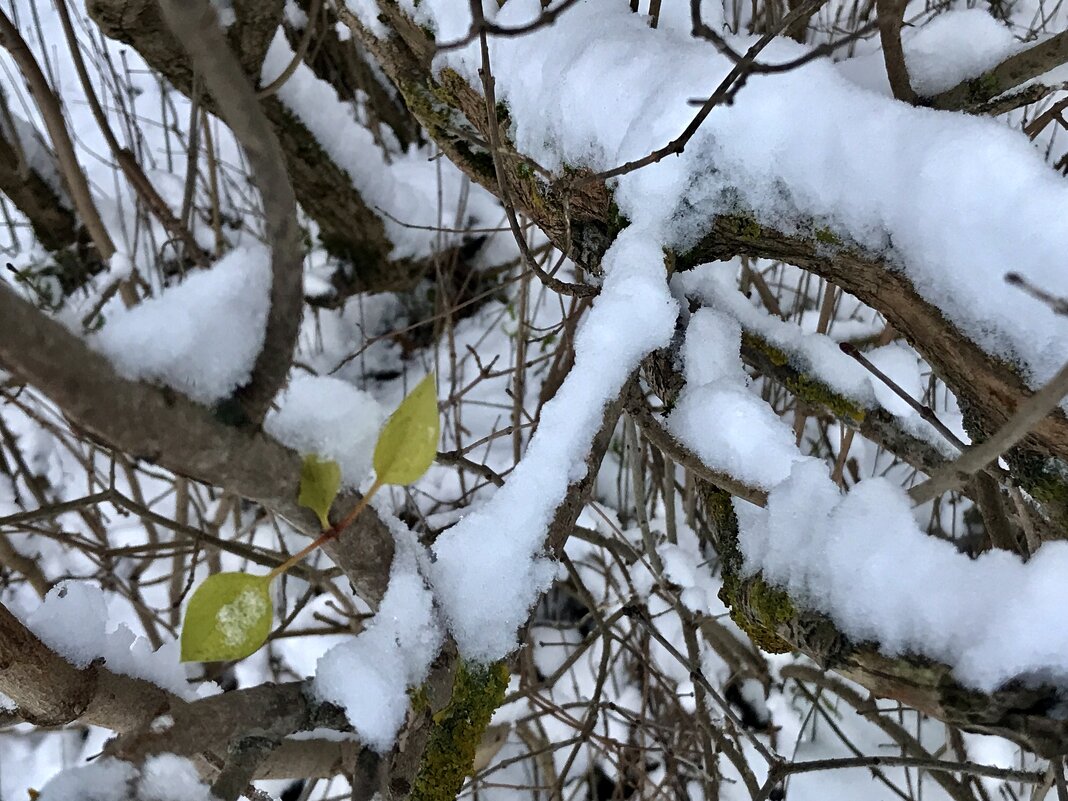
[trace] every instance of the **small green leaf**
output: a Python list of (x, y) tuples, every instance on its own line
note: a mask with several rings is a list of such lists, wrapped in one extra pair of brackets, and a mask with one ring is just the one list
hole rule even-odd
[(324, 530), (329, 529), (330, 525), (328, 517), (330, 509), (340, 489), (341, 475), (339, 465), (331, 460), (320, 460), (316, 454), (308, 454), (305, 458), (302, 466), (298, 501), (299, 505), (313, 510), (318, 516)]
[(270, 632), (273, 616), (273, 607), (267, 577), (233, 572), (223, 572), (208, 577), (194, 592), (187, 607), (181, 635), (181, 661), (217, 661), (241, 659), (253, 653), (262, 646)]
[(386, 484), (408, 485), (419, 479), (426, 471), (436, 456), (440, 427), (434, 374), (430, 372), (402, 402), (387, 421), (378, 439), (375, 449), (373, 462), (378, 482)]

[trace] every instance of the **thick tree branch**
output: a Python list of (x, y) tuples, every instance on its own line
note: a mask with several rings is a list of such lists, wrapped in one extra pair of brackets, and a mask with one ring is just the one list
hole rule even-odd
[[(398, 144), (404, 149), (421, 141), (422, 135), (419, 124), (401, 101), (398, 93), (384, 81), (381, 72), (374, 67), (353, 37), (342, 39), (337, 33), (338, 20), (334, 10), (327, 5), (319, 13), (323, 19), (315, 38), (315, 46), (305, 51), (303, 61), (319, 79), (331, 84), (342, 102), (356, 102), (361, 95), (371, 120), (385, 124), (397, 139)], [(297, 4), (308, 16), (308, 25), (314, 25), (315, 0), (298, 0)]]
[[(241, 732), (260, 729), (288, 734), (321, 726), (348, 728), (337, 710), (311, 703), (302, 684), (263, 685), (190, 703), (144, 680), (112, 672), (99, 662), (78, 669), (45, 645), (6, 608), (0, 604), (0, 690), (17, 704), (20, 718), (40, 726), (59, 726), (77, 723), (101, 726), (121, 735), (108, 748), (110, 754), (137, 761), (152, 753), (170, 752), (192, 757), (209, 756), (208, 764), (221, 761), (231, 740)], [(284, 742), (258, 765), (256, 778), (323, 777), (335, 775), (353, 764), (360, 747), (357, 743), (310, 739)], [(153, 730), (152, 722), (161, 716), (169, 716), (173, 724)]]
[[(260, 104), (284, 153), (286, 170), (302, 210), (317, 222), (321, 244), (333, 255), (347, 263), (331, 280), (341, 299), (358, 292), (410, 290), (433, 266), (425, 261), (391, 260), (393, 245), (378, 214), (366, 204), (347, 173), (326, 152), (308, 128), (275, 96), (261, 99)], [(89, 15), (105, 35), (133, 46), (148, 64), (188, 97), (192, 95), (194, 74), (188, 57), (163, 20), (157, 0), (86, 0)], [(282, 20), (282, 2), (263, 3), (258, 0), (243, 0), (235, 3), (236, 20), (225, 35), (246, 76), (258, 83), (265, 53)], [(219, 111), (211, 97), (205, 94), (198, 98), (210, 112)], [(310, 59), (317, 53), (314, 45), (307, 54)]]
[(922, 104), (941, 110), (980, 111), (998, 96), (1048, 72), (1058, 66), (1068, 62), (1068, 30), (1044, 40), (1010, 57), (993, 68), (974, 78), (969, 79), (937, 95), (921, 100)]
[[(0, 365), (48, 396), (77, 427), (117, 450), (159, 464), (176, 473), (230, 490), (239, 496), (255, 500), (285, 518), (308, 536), (318, 536), (321, 528), (315, 515), (297, 504), (301, 457), (260, 433), (239, 430), (221, 422), (207, 409), (168, 389), (125, 379), (118, 375), (104, 356), (90, 349), (86, 343), (18, 297), (10, 288), (0, 284), (0, 317), (5, 323), (4, 337), (0, 337)], [(332, 542), (327, 552), (344, 571), (359, 595), (375, 605), (385, 591), (393, 553), (393, 535), (370, 509), (342, 536)], [(359, 499), (357, 492), (339, 497), (337, 513), (344, 515)]]
[[(89, 278), (106, 268), (92, 244), (92, 240), (88, 232), (79, 222), (69, 206), (69, 200), (61, 196), (45, 175), (23, 160), (22, 145), (14, 128), (21, 122), (5, 113), (0, 119), (0, 193), (4, 194), (26, 218), (41, 245), (53, 255), (56, 264), (35, 271), (35, 275), (54, 276), (59, 283), (61, 292), (65, 296), (83, 286)], [(40, 153), (47, 153), (42, 146)]]
[(115, 252), (115, 247), (100, 217), (84, 174), (77, 160), (59, 101), (18, 29), (4, 12), (0, 10), (0, 46), (7, 50), (19, 68), (36, 103), (46, 127), (71, 199), (102, 260), (107, 262)]
[[(707, 235), (689, 252), (676, 256), (679, 270), (743, 254), (783, 261), (816, 273), (878, 310), (913, 345), (958, 396), (973, 431), (997, 431), (1023, 399), (1033, 394), (1012, 367), (988, 355), (946, 320), (938, 309), (921, 298), (900, 269), (890, 269), (885, 260), (842, 243), (829, 244), (803, 228), (785, 234), (739, 214), (709, 220)], [(917, 658), (880, 656), (876, 645), (862, 648), (849, 643), (828, 619), (798, 610), (787, 596), (752, 577), (735, 576), (734, 589), (725, 596), (738, 617), (757, 621), (748, 628), (761, 643), (774, 648), (797, 648), (836, 668), (879, 694), (913, 704), (940, 718), (967, 728), (1008, 736), (1042, 753), (1060, 752), (1068, 738), (1068, 726), (1045, 717), (1040, 710), (1056, 696), (1050, 688), (1023, 689), (1013, 686), (990, 695), (968, 691), (955, 682), (949, 668)], [(446, 153), (474, 179), (493, 192), (498, 177), (486, 152), (472, 150), (471, 141), (489, 142), (484, 97), (458, 75), (430, 69), (435, 47), (432, 38), (391, 3), (379, 7), (393, 36), (387, 39), (374, 38), (352, 19), (345, 19), (405, 95), (409, 106)], [(519, 211), (529, 215), (583, 269), (597, 273), (601, 259), (620, 226), (607, 189), (597, 182), (559, 181), (549, 186), (514, 166), (504, 178)], [(1041, 459), (1068, 457), (1068, 420), (1056, 411), (1040, 420), (1024, 441), (1023, 449)], [(736, 545), (737, 533), (728, 496), (718, 489), (704, 515), (721, 529), (714, 537), (728, 575), (741, 564)], [(504, 163), (522, 164), (522, 154), (512, 154), (509, 142), (501, 142), (509, 153)], [(470, 134), (456, 135), (461, 124), (469, 126)], [(441, 126), (442, 117), (450, 119), (450, 128)]]
[[(680, 268), (739, 255), (762, 257), (790, 263), (820, 275), (882, 313), (889, 323), (911, 343), (958, 397), (966, 413), (966, 422), (989, 433), (1002, 427), (1022, 401), (1034, 394), (1010, 365), (987, 354), (943, 317), (939, 309), (920, 297), (900, 270), (889, 269), (885, 261), (842, 244), (832, 247), (801, 235), (789, 235), (758, 224), (749, 218), (724, 216), (716, 219), (707, 235), (697, 246), (678, 260)], [(1062, 459), (1068, 457), (1068, 419), (1056, 409), (1035, 424), (1021, 442), (1024, 450)]]
[[(741, 215), (709, 219), (708, 233), (695, 247), (677, 257), (678, 270), (743, 254), (778, 260), (815, 272), (879, 311), (915, 347), (961, 400), (969, 422), (990, 432), (1002, 426), (1022, 399), (1033, 393), (1012, 367), (984, 352), (943, 317), (939, 309), (921, 298), (899, 268), (891, 269), (883, 259), (842, 244), (831, 245), (802, 230), (786, 234)], [(446, 108), (455, 118), (464, 118), (482, 141), (489, 141), (484, 98), (467, 81), (445, 69), (435, 78), (431, 66), (435, 45), (429, 34), (406, 18), (399, 8), (387, 4), (381, 8), (396, 36), (383, 41), (363, 30), (353, 19), (344, 19), (403, 90), (411, 108), (445, 152), (475, 180), (491, 191), (498, 191), (497, 176), (484, 153), (475, 153), (466, 141), (443, 130), (438, 122)], [(579, 173), (571, 187), (564, 181), (549, 187), (518, 168), (522, 158), (518, 154), (505, 159), (509, 195), (519, 211), (530, 216), (553, 241), (587, 271), (599, 272), (600, 260), (620, 228), (609, 193), (603, 184), (584, 182)], [(1038, 423), (1021, 445), (1024, 453), (1068, 459), (1068, 418), (1056, 411)], [(512, 153), (511, 144), (505, 141), (501, 146)]]

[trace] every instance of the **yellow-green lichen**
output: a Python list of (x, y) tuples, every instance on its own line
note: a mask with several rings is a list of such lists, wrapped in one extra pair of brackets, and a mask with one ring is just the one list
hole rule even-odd
[(413, 715), (419, 715), (430, 709), (430, 701), (429, 696), (425, 687), (420, 686), (408, 689), (408, 694)]
[(859, 422), (865, 418), (866, 410), (854, 402), (830, 389), (827, 385), (799, 371), (793, 376), (786, 378), (783, 383), (791, 393), (806, 403), (826, 409), (837, 417)]
[(761, 352), (774, 366), (779, 367), (789, 366), (790, 360), (788, 354), (784, 351), (768, 342), (764, 338), (749, 331), (742, 330), (742, 348)]
[(614, 239), (616, 235), (630, 224), (630, 220), (621, 211), (616, 201), (612, 199), (609, 204), (607, 219), (608, 229), (609, 235)]
[(531, 165), (523, 161), (515, 163), (515, 179), (522, 197), (528, 207), (536, 213), (545, 209), (547, 205), (545, 198), (543, 185), (538, 179)]
[(464, 77), (454, 69), (446, 67), (438, 75), (438, 82), (435, 92), (446, 104), (454, 107), (458, 105), (458, 93), (471, 89), (470, 85)]
[(448, 705), (433, 716), (431, 731), (410, 796), (413, 801), (453, 801), (463, 785), (464, 780), (471, 770), (478, 745), (495, 710), (502, 703), (509, 679), (509, 673), (505, 664), (500, 662), (487, 666), (461, 662), (455, 675), (452, 694)]
[(793, 361), (787, 352), (768, 342), (762, 337), (746, 330), (742, 335), (743, 348), (760, 353), (773, 366), (781, 369), (772, 377), (779, 381), (796, 397), (807, 404), (825, 409), (839, 418), (860, 422), (864, 420), (866, 411), (864, 407), (835, 391), (824, 383), (810, 376), (793, 365)]
[(1068, 467), (1062, 461), (1050, 458), (1029, 449), (1019, 447), (1011, 450), (1005, 455), (1011, 473), (1021, 487), (1033, 498), (1040, 503), (1047, 517), (1054, 523), (1068, 528)]
[(841, 238), (833, 231), (829, 228), (825, 227), (818, 227), (814, 232), (814, 236), (817, 241), (823, 244), (828, 245), (837, 246), (842, 244)]
[(744, 241), (751, 242), (760, 239), (763, 234), (763, 227), (751, 217), (739, 215), (730, 216), (722, 218), (725, 226), (729, 228), (731, 233)]
[(738, 542), (738, 525), (730, 494), (710, 485), (703, 485), (702, 504), (706, 518), (716, 537), (716, 549), (721, 559), (722, 581), (719, 597), (729, 609), (732, 619), (762, 650), (771, 653), (785, 653), (794, 649), (777, 633), (778, 625), (788, 623), (796, 617), (797, 611), (789, 597), (784, 591), (767, 584), (759, 574), (743, 576), (744, 560)]
[(441, 101), (433, 87), (429, 89), (421, 84), (415, 82), (401, 80), (398, 85), (406, 105), (419, 122), (433, 135), (437, 138), (447, 138), (452, 118), (452, 112), (447, 103)]
[(1000, 84), (996, 76), (991, 72), (986, 72), (968, 82), (968, 97), (969, 105), (979, 105), (988, 101), (1000, 93), (1001, 89)]
[(487, 179), (492, 180), (497, 177), (492, 155), (487, 152), (475, 150), (464, 141), (456, 141), (454, 146), (464, 163)]
[(758, 574), (741, 581), (739, 587), (743, 602), (734, 604), (731, 608), (731, 617), (763, 651), (770, 653), (788, 653), (794, 648), (777, 633), (780, 624), (788, 624), (797, 618), (798, 611), (786, 592), (765, 582)]

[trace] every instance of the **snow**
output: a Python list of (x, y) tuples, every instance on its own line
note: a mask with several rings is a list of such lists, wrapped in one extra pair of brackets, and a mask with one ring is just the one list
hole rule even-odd
[[(863, 406), (872, 406), (878, 395), (873, 389), (870, 374), (853, 359), (842, 353), (837, 343), (828, 336), (807, 332), (795, 322), (783, 321), (756, 306), (738, 290), (733, 262), (729, 264), (717, 263), (705, 264), (675, 276), (672, 283), (677, 294), (701, 300), (702, 305), (737, 320), (744, 330), (757, 334), (770, 344), (786, 352), (794, 366), (826, 383), (830, 388)], [(706, 348), (694, 358), (707, 359), (711, 346)], [(738, 346), (731, 342), (732, 353), (738, 354)]]
[(102, 659), (106, 667), (113, 672), (146, 680), (187, 700), (193, 700), (201, 694), (188, 681), (185, 669), (179, 661), (179, 647), (177, 641), (166, 642), (159, 650), (153, 652), (147, 640), (137, 636), (124, 624), (108, 626), (108, 610), (104, 594), (97, 586), (88, 582), (64, 581), (52, 588), (42, 602), (26, 618), (25, 623), (47, 646), (78, 668), (84, 668), (97, 659)]
[(220, 607), (215, 617), (217, 627), (222, 634), (227, 645), (234, 646), (239, 644), (247, 639), (247, 632), (254, 627), (257, 622), (267, 609), (268, 601), (262, 593), (253, 588), (248, 588), (243, 591), (232, 601)]
[(129, 797), (128, 785), (136, 780), (137, 772), (133, 765), (110, 758), (104, 758), (87, 765), (68, 769), (56, 775), (43, 789), (39, 797), (39, 801), (65, 801), (72, 798), (84, 799), (84, 801), (122, 801)]
[[(1006, 264), (1054, 294), (1068, 294), (1068, 277), (1059, 267), (1058, 255), (1068, 246), (1068, 229), (1061, 225), (1068, 189), (1025, 138), (994, 121), (910, 107), (860, 88), (845, 79), (830, 60), (820, 60), (783, 74), (753, 76), (731, 105), (715, 109), (681, 153), (616, 180), (614, 197), (622, 213), (635, 222), (656, 209), (663, 244), (685, 249), (702, 234), (715, 214), (749, 212), (762, 222), (790, 233), (799, 225), (823, 225), (902, 269), (921, 294), (988, 352), (1018, 364), (1029, 383), (1036, 388), (1058, 370), (1068, 337), (1068, 322), (1022, 294), (1005, 291)], [(598, 171), (644, 156), (675, 138), (693, 118), (692, 98), (707, 96), (729, 69), (729, 62), (710, 45), (671, 28), (656, 31), (622, 5), (586, 1), (567, 11), (567, 24), (546, 27), (524, 36), (490, 38), (491, 55), (499, 99), (508, 104), (512, 125), (509, 134), (518, 148), (552, 171), (585, 166)], [(477, 44), (440, 54), (436, 66), (456, 69), (477, 87), (478, 51)], [(538, 0), (509, 0), (493, 18), (498, 25), (519, 25), (541, 13)], [(782, 62), (805, 53), (801, 45), (778, 39), (761, 54), (765, 62)], [(421, 3), (440, 20), (451, 8), (450, 3)], [(733, 43), (743, 50), (752, 40), (739, 36)]]
[(357, 487), (369, 475), (374, 447), (385, 416), (383, 408), (371, 395), (340, 379), (327, 376), (297, 375), (276, 400), (277, 407), (268, 414), (264, 426), (266, 432), (282, 443), (302, 454), (315, 453), (322, 458), (336, 461), (340, 467), (344, 486)]
[(214, 801), (214, 797), (207, 786), (200, 781), (196, 769), (190, 761), (172, 754), (150, 756), (139, 770), (129, 763), (106, 757), (82, 766), (67, 769), (55, 776), (42, 790), (39, 796), (40, 801), (68, 801), (73, 798), (82, 801), (126, 801), (132, 797), (140, 801)]
[[(906, 26), (902, 31), (902, 44), (911, 87), (919, 96), (931, 96), (949, 89), (966, 80), (976, 77), (1022, 48), (1008, 26), (996, 20), (984, 10), (975, 8), (948, 10), (921, 26)], [(887, 96), (892, 96), (882, 51), (878, 47), (878, 37), (860, 45), (868, 51), (837, 63), (838, 71), (857, 85)]]
[[(792, 366), (863, 408), (881, 407), (895, 416), (904, 430), (931, 443), (951, 459), (960, 452), (880, 379), (873, 376), (858, 362), (841, 351), (837, 341), (826, 335), (807, 331), (803, 326), (774, 317), (752, 303), (738, 291), (732, 262), (705, 264), (673, 277), (672, 286), (677, 297), (699, 299), (705, 308), (715, 310), (739, 322), (744, 330), (756, 334), (787, 355)], [(892, 344), (864, 353), (872, 363), (917, 401), (923, 397), (920, 363), (914, 352), (900, 345)], [(710, 341), (699, 349), (691, 343), (687, 363), (712, 358), (722, 344)], [(686, 412), (694, 416), (692, 430), (701, 430), (700, 409), (695, 405)], [(732, 340), (727, 346), (732, 354), (738, 353), (738, 344)], [(706, 419), (716, 419), (710, 411)]]
[(286, 23), (297, 29), (302, 29), (307, 25), (308, 19), (306, 12), (293, 0), (286, 0), (284, 8), (284, 16)]
[(409, 706), (408, 688), (421, 683), (440, 647), (443, 634), (429, 589), (421, 571), (425, 555), (414, 534), (380, 503), (375, 508), (394, 533), (396, 549), (387, 590), (375, 617), (359, 635), (330, 649), (317, 663), (314, 686), (319, 697), (342, 707), (362, 743), (381, 753), (388, 751), (403, 723)]
[[(300, 64), (276, 95), (308, 128), (331, 158), (347, 172), (367, 205), (380, 214), (387, 234), (394, 245), (391, 259), (424, 258), (461, 238), (456, 235), (411, 226), (461, 228), (468, 225), (497, 226), (503, 218), (498, 202), (480, 186), (472, 185), (456, 166), (445, 160), (430, 160), (434, 154), (426, 149), (414, 149), (386, 157), (369, 129), (359, 123), (353, 105), (340, 102), (331, 85), (317, 79), (308, 66)], [(271, 43), (262, 68), (262, 79), (266, 85), (293, 60), (293, 52), (280, 31)], [(352, 9), (362, 16), (367, 5), (361, 2)]]
[(605, 405), (616, 397), (642, 357), (671, 340), (678, 308), (666, 286), (662, 250), (648, 232), (633, 226), (622, 232), (604, 257), (605, 279), (601, 291), (575, 337), (575, 363), (553, 400), (543, 406), (540, 424), (523, 456), (503, 487), (482, 507), (471, 512), (435, 541), (433, 573), (435, 592), (463, 656), (486, 663), (503, 657), (516, 648), (516, 631), (524, 622), (531, 606), (557, 576), (557, 565), (544, 553), (546, 532), (569, 484), (582, 478), (586, 471), (585, 458), (601, 422)]
[(679, 589), (679, 597), (684, 606), (700, 615), (715, 615), (724, 612), (723, 604), (718, 598), (720, 583), (712, 574), (696, 533), (688, 525), (677, 526), (677, 543), (662, 541), (657, 544), (657, 552), (662, 560), (665, 577)]
[(148, 758), (141, 769), (138, 788), (139, 798), (145, 801), (214, 801), (214, 797), (207, 786), (200, 781), (197, 770), (191, 761), (173, 754), (159, 754)]
[[(633, 223), (605, 258), (605, 285), (579, 335), (577, 368), (544, 413), (526, 457), (501, 491), (484, 490), (459, 525), (439, 537), (433, 566), (413, 536), (380, 508), (398, 538), (398, 555), (385, 601), (371, 625), (321, 658), (315, 686), (345, 708), (362, 741), (388, 750), (408, 709), (407, 688), (423, 680), (448, 625), (469, 658), (492, 660), (509, 653), (535, 599), (560, 572), (543, 549), (546, 529), (569, 481), (578, 478), (602, 409), (646, 351), (670, 340), (677, 311), (663, 284), (663, 248), (686, 248), (715, 212), (746, 209), (789, 232), (810, 219), (884, 255), (991, 351), (1021, 362), (1036, 385), (1064, 351), (1065, 326), (1000, 282), (1006, 263), (1056, 292), (1067, 285), (1057, 266), (1064, 250), (1063, 191), (1021, 139), (989, 122), (913, 109), (888, 100), (880, 54), (866, 53), (837, 65), (814, 64), (794, 75), (753, 79), (732, 108), (717, 108), (683, 155), (613, 182), (621, 210)], [(856, 639), (878, 635), (893, 652), (917, 651), (956, 663), (960, 679), (985, 688), (1017, 674), (1063, 680), (1064, 549), (1049, 544), (1027, 565), (1001, 553), (970, 561), (923, 533), (900, 490), (884, 480), (864, 480), (846, 497), (830, 482), (825, 464), (800, 457), (790, 431), (749, 388), (737, 355), (741, 330), (757, 331), (804, 369), (847, 397), (915, 421), (914, 413), (825, 338), (765, 316), (737, 292), (732, 265), (715, 265), (724, 280), (698, 286), (707, 309), (692, 316), (683, 347), (687, 388), (667, 423), (704, 458), (772, 491), (767, 512), (738, 504), (747, 564), (835, 618)], [(509, 107), (512, 138), (548, 167), (610, 167), (662, 145), (679, 132), (726, 67), (708, 45), (691, 41), (686, 3), (666, 3), (657, 32), (642, 17), (600, 0), (571, 9), (562, 23), (527, 37), (491, 39), (499, 96)], [(164, 383), (208, 404), (247, 380), (266, 314), (267, 254), (255, 246), (238, 248), (207, 273), (196, 272), (129, 313), (108, 305), (104, 330), (91, 340), (128, 376)], [(428, 225), (500, 224), (497, 202), (467, 181), (429, 148), (396, 154), (373, 140), (359, 114), (301, 66), (279, 96), (319, 137), (372, 205), (406, 222)], [(350, 382), (297, 375), (264, 425), (281, 442), (337, 460), (349, 487), (365, 479), (382, 407)], [(188, 686), (172, 643), (152, 655), (145, 641), (111, 619), (101, 593), (89, 584), (69, 583), (31, 615), (42, 637), (78, 665), (103, 657), (108, 667), (181, 690)], [(917, 90), (931, 93), (977, 74), (1018, 46), (1007, 29), (979, 10), (960, 10), (905, 33), (906, 58)], [(124, 797), (131, 779), (147, 798), (207, 798), (188, 762), (161, 756), (140, 770), (102, 759), (57, 779), (44, 798)], [(643, 562), (607, 575), (579, 561), (593, 550), (572, 539), (567, 548), (600, 608), (617, 609), (636, 589), (665, 637), (681, 643), (679, 620)], [(695, 534), (680, 523), (677, 542), (656, 547), (684, 606), (703, 615), (722, 617), (717, 584)], [(323, 371), (372, 335), (389, 332), (397, 315), (375, 312), (365, 332), (362, 296), (344, 312), (305, 323), (330, 344), (302, 350), (301, 361)], [(84, 154), (101, 149), (60, 47), (50, 49), (87, 172), (95, 187), (112, 187), (111, 164)], [(124, 197), (99, 199), (120, 250), (100, 286), (145, 262), (160, 226), (122, 238), (130, 214)], [(64, 494), (76, 468), (52, 435), (16, 433), (32, 467)], [(401, 6), (447, 41), (467, 33), (467, 0), (400, 0)], [(455, 473), (438, 465), (412, 495), (397, 494), (435, 525), (459, 513), (436, 493), (457, 483)], [(588, 704), (605, 641), (598, 641), (551, 693), (556, 703)], [(789, 792), (793, 799), (872, 796), (865, 770), (852, 786), (826, 774), (794, 777)], [(868, 356), (911, 394), (922, 394), (921, 361), (897, 343)], [(306, 675), (330, 636), (272, 642), (270, 656), (283, 669)], [(548, 672), (584, 639), (578, 629), (538, 627), (534, 663)], [(406, 228), (383, 217), (397, 256), (421, 257), (459, 237)], [(645, 711), (637, 687), (618, 660), (603, 691), (619, 709)], [(127, 49), (136, 86), (139, 119), (162, 103), (154, 75)], [(398, 366), (400, 347), (389, 337), (344, 373), (348, 377)], [(649, 656), (680, 694), (693, 693), (687, 669), (656, 643)], [(767, 701), (784, 744), (804, 730), (781, 693)], [(501, 24), (518, 24), (538, 11), (535, 0), (512, 0), (500, 11), (487, 0), (485, 14)], [(173, 207), (179, 200), (184, 159), (176, 159), (173, 173), (145, 167)], [(470, 413), (462, 418), (472, 442), (498, 426), (498, 410)], [(217, 142), (225, 187), (239, 175), (237, 152), (223, 131)], [(107, 520), (112, 546), (144, 543), (137, 523)], [(478, 85), (475, 47), (440, 57)], [(300, 613), (335, 614), (334, 601), (351, 593), (343, 580)], [(604, 714), (597, 730), (625, 743), (633, 732), (624, 716)], [(268, 676), (266, 651), (237, 667), (242, 686)], [(279, 37), (264, 66), (266, 84), (293, 54)], [(77, 575), (86, 557), (68, 554), (47, 566), (49, 575)], [(141, 584), (147, 603), (162, 610), (159, 574), (152, 569)], [(700, 661), (707, 676), (723, 682), (728, 669), (708, 648)], [(555, 744), (575, 734), (574, 726), (546, 716), (545, 731)], [(158, 131), (146, 124), (142, 151), (147, 163), (163, 151)], [(984, 759), (1011, 762), (1003, 740), (974, 746)], [(375, 0), (349, 3), (367, 25), (378, 26)], [(487, 316), (456, 326), (459, 343), (473, 342)], [(475, 388), (479, 403), (499, 401), (504, 379)], [(23, 739), (7, 737), (2, 751), (18, 772)], [(736, 773), (724, 762), (724, 797), (742, 797)], [(276, 549), (275, 535), (253, 525), (249, 541)], [(705, 21), (720, 30), (723, 8), (704, 0)], [(800, 756), (839, 756), (842, 751), (802, 743)], [(17, 482), (0, 480), (1, 506), (13, 506)], [(583, 747), (571, 769), (592, 771), (594, 750)], [(764, 54), (774, 62), (801, 51), (783, 42)], [(484, 460), (502, 473), (512, 465), (494, 449)], [(490, 345), (509, 358), (509, 339), (496, 330)], [(507, 237), (496, 238), (502, 262), (515, 256)], [(189, 104), (172, 93), (176, 118), (186, 119)], [(194, 234), (209, 242), (211, 231), (194, 216)], [(293, 25), (305, 24), (291, 1), (285, 11)], [(621, 539), (639, 545), (640, 532), (627, 528)], [(246, 213), (229, 205), (223, 192), (223, 217)], [(41, 8), (47, 42), (52, 12)], [(43, 539), (19, 532), (36, 550)], [(570, 749), (555, 750), (558, 770)], [(759, 701), (755, 682), (741, 691)]]
[(790, 429), (759, 396), (748, 391), (748, 381), (738, 358), (741, 339), (741, 328), (737, 321), (712, 309), (701, 309), (693, 315), (688, 327), (683, 349), (684, 371), (686, 382), (674, 408), (667, 418), (668, 429), (699, 456), (703, 463), (751, 485), (766, 489), (773, 487), (789, 475), (792, 464), (801, 458)]
[(206, 405), (229, 395), (248, 380), (262, 345), (269, 306), (270, 252), (261, 246), (242, 246), (230, 251), (209, 269), (189, 273), (183, 281), (130, 309), (117, 309), (109, 314), (102, 329), (88, 339), (91, 346), (107, 356), (121, 375), (130, 380), (144, 380), (164, 384)]
[[(0, 137), (9, 141), (16, 140), (28, 167), (35, 172), (46, 182), (58, 201), (65, 207), (70, 208), (71, 203), (61, 176), (56, 159), (41, 136), (33, 126), (13, 113), (0, 114)], [(8, 120), (10, 120), (12, 130), (8, 128)]]
[[(900, 343), (893, 343), (868, 351), (864, 354), (867, 359), (907, 394), (914, 399), (922, 399), (924, 390), (915, 352)], [(887, 385), (881, 381), (873, 381), (872, 385), (879, 405), (896, 415), (905, 418), (917, 416), (913, 409)]]
[(1068, 623), (1063, 614), (1068, 595), (1063, 578), (1068, 570), (1068, 542), (1047, 542), (1027, 564), (1008, 552), (991, 550), (972, 560), (963, 556), (952, 543), (927, 535), (916, 522), (907, 495), (899, 486), (878, 477), (864, 480), (843, 496), (819, 460), (796, 463), (789, 478), (770, 492), (766, 511), (736, 500), (740, 532), (739, 541), (748, 573), (761, 571), (765, 579), (786, 589), (800, 604), (830, 615), (838, 627), (855, 642), (875, 641), (886, 655), (920, 653), (953, 666), (955, 676), (968, 687), (991, 692), (1012, 679), (1063, 684), (1068, 678), (1063, 656), (1068, 652)]

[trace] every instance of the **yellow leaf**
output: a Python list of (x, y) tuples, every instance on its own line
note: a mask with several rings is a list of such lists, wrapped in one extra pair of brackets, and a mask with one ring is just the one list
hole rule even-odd
[(376, 443), (373, 462), (378, 482), (384, 484), (407, 485), (419, 479), (426, 471), (436, 456), (440, 427), (434, 374), (430, 372), (402, 402), (387, 421)]
[(181, 661), (217, 661), (241, 659), (253, 653), (261, 647), (270, 632), (273, 616), (273, 606), (266, 577), (233, 572), (210, 575), (196, 590), (188, 603), (181, 634)]
[(319, 516), (323, 530), (330, 529), (329, 511), (340, 489), (341, 475), (339, 465), (331, 460), (320, 460), (316, 454), (307, 454), (302, 465), (298, 501), (299, 505), (312, 510)]

